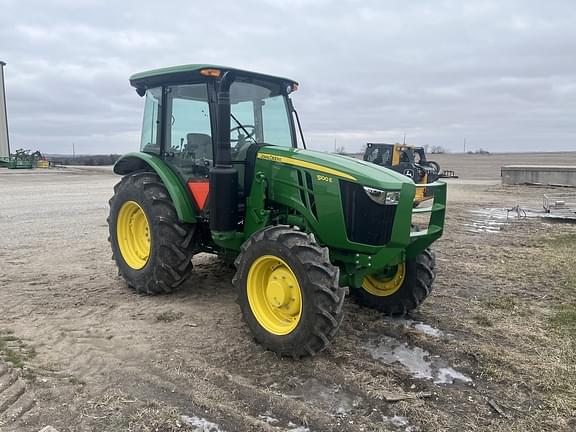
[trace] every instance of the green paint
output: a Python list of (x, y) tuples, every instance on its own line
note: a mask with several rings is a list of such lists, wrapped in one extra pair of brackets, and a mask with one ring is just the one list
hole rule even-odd
[[(266, 183), (267, 187), (261, 191), (253, 190), (247, 205), (247, 212), (254, 211), (257, 197), (264, 197), (267, 191), (267, 198), (285, 211), (278, 211), (276, 216), (280, 223), (299, 226), (303, 230), (314, 233), (318, 241), (329, 248), (331, 261), (341, 268), (341, 284), (359, 288), (366, 275), (403, 262), (406, 258), (418, 255), (442, 234), (446, 199), (446, 185), (442, 181), (429, 186), (435, 190), (435, 204), (430, 210), (413, 209), (413, 202), (416, 190), (414, 183), (403, 175), (379, 166), (347, 157), (300, 149), (266, 146), (259, 151), (266, 156), (257, 159), (256, 169), (262, 180), (258, 184)], [(341, 177), (336, 174), (326, 174), (324, 167), (351, 176), (362, 185), (389, 191), (400, 191), (400, 200), (396, 208), (396, 214), (390, 242), (382, 247), (351, 242), (347, 238), (339, 184)], [(421, 232), (411, 232), (412, 213), (432, 212), (429, 229)], [(265, 224), (246, 224), (244, 234), (246, 239)], [(311, 182), (317, 217), (310, 210), (310, 192), (306, 174)], [(313, 163), (318, 169), (306, 168)], [(298, 172), (303, 180), (300, 187)], [(297, 166), (301, 162), (303, 167)]]
[(133, 152), (125, 155), (117, 161), (114, 167), (114, 173), (124, 175), (136, 170), (139, 165), (135, 162), (141, 161), (153, 169), (158, 174), (167, 190), (175, 206), (179, 219), (184, 222), (191, 223), (196, 223), (196, 216), (189, 193), (181, 179), (163, 160), (156, 156), (147, 153), (139, 152)]
[[(221, 248), (223, 253), (234, 255), (240, 250), (240, 246), (252, 235), (270, 224), (273, 217), (278, 223), (298, 226), (302, 230), (314, 233), (319, 243), (329, 248), (331, 261), (341, 269), (341, 284), (356, 287), (361, 286), (363, 278), (367, 275), (387, 268), (419, 254), (442, 235), (446, 200), (446, 185), (442, 181), (428, 187), (435, 189), (435, 203), (430, 209), (413, 209), (413, 201), (416, 188), (412, 181), (405, 176), (381, 167), (346, 157), (307, 150), (268, 146), (261, 148), (260, 153), (316, 164), (318, 170), (261, 158), (256, 159), (255, 176), (250, 194), (247, 198), (244, 228), (242, 232), (223, 233), (212, 232), (213, 243)], [(347, 237), (340, 193), (339, 176), (325, 173), (321, 168), (328, 168), (354, 177), (360, 184), (384, 190), (401, 192), (390, 242), (383, 247), (350, 242)], [(145, 153), (129, 153), (116, 163), (115, 172), (126, 175), (129, 171), (122, 167), (124, 161), (141, 160), (156, 171), (166, 186), (175, 205), (180, 219), (186, 222), (197, 222), (189, 195), (181, 180), (172, 168), (158, 157)], [(431, 212), (430, 226), (427, 231), (411, 232), (411, 214)], [(310, 212), (312, 191), (315, 201), (316, 215)], [(302, 179), (302, 187), (299, 182), (298, 171)], [(311, 180), (312, 190), (308, 188)]]

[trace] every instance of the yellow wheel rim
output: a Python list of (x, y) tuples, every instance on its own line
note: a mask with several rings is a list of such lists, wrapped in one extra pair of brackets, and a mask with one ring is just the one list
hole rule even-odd
[(371, 294), (382, 297), (389, 296), (397, 292), (404, 282), (406, 270), (405, 263), (402, 263), (396, 266), (395, 272), (391, 275), (380, 277), (380, 275), (369, 275), (364, 278), (362, 287)]
[(133, 201), (127, 201), (122, 206), (118, 214), (117, 223), (117, 239), (121, 254), (125, 262), (132, 268), (136, 270), (143, 268), (148, 261), (151, 248), (150, 230), (148, 220), (141, 206)]
[(247, 280), (247, 296), (252, 313), (260, 325), (269, 332), (276, 335), (286, 335), (293, 331), (299, 323), (302, 313), (302, 296), (299, 283), (294, 273), (284, 260), (271, 255), (264, 255), (255, 260), (249, 269)]

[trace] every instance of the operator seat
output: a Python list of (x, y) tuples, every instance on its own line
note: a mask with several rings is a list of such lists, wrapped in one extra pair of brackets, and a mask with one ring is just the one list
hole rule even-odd
[(384, 161), (383, 156), (382, 158), (382, 153), (381, 149), (376, 148), (372, 153), (371, 157), (372, 155), (372, 158), (375, 152), (377, 154), (372, 162), (378, 165), (383, 165)]
[(246, 171), (246, 164), (249, 158), (248, 153), (251, 148), (253, 148), (254, 154), (254, 162), (257, 153), (258, 145), (250, 141), (244, 141), (244, 142), (232, 148), (231, 156), (233, 163), (234, 168), (237, 170), (238, 176), (238, 182), (239, 190), (241, 194), (248, 194), (250, 190), (245, 190), (246, 178), (245, 179)]
[(199, 159), (203, 158), (205, 159), (212, 160), (212, 140), (211, 136), (206, 134), (200, 133), (187, 133), (186, 138), (187, 142), (184, 149), (188, 153), (193, 153), (195, 159)]

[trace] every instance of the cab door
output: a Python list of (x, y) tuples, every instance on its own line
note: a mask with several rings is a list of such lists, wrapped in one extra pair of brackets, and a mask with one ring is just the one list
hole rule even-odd
[(209, 170), (214, 165), (213, 150), (213, 134), (208, 93), (208, 85), (203, 83), (170, 86), (165, 88), (165, 111), (164, 160), (183, 178), (192, 194), (198, 210), (203, 211), (206, 206), (209, 188), (208, 178)]

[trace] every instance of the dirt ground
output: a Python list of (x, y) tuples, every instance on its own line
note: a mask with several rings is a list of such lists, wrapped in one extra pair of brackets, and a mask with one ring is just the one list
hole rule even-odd
[[(390, 319), (347, 300), (345, 322), (330, 348), (315, 358), (297, 361), (278, 358), (255, 343), (242, 322), (231, 283), (233, 271), (217, 258), (204, 254), (194, 257), (195, 273), (179, 292), (169, 296), (147, 297), (133, 294), (117, 275), (107, 238), (107, 202), (118, 179), (107, 169), (0, 170), (0, 431), (37, 431), (48, 424), (62, 431), (464, 431), (576, 431), (576, 270), (574, 266), (576, 225), (535, 218), (518, 219), (515, 212), (506, 221), (505, 210), (517, 205), (538, 210), (545, 189), (525, 186), (501, 187), (498, 178), (500, 165), (514, 163), (508, 155), (474, 156), (445, 155), (441, 163), (461, 174), (458, 181), (449, 180), (449, 205), (445, 235), (435, 246), (438, 273), (433, 294), (418, 311), (405, 319)], [(576, 165), (576, 154), (556, 155), (556, 162)], [(541, 163), (538, 155), (523, 155), (521, 163)]]

